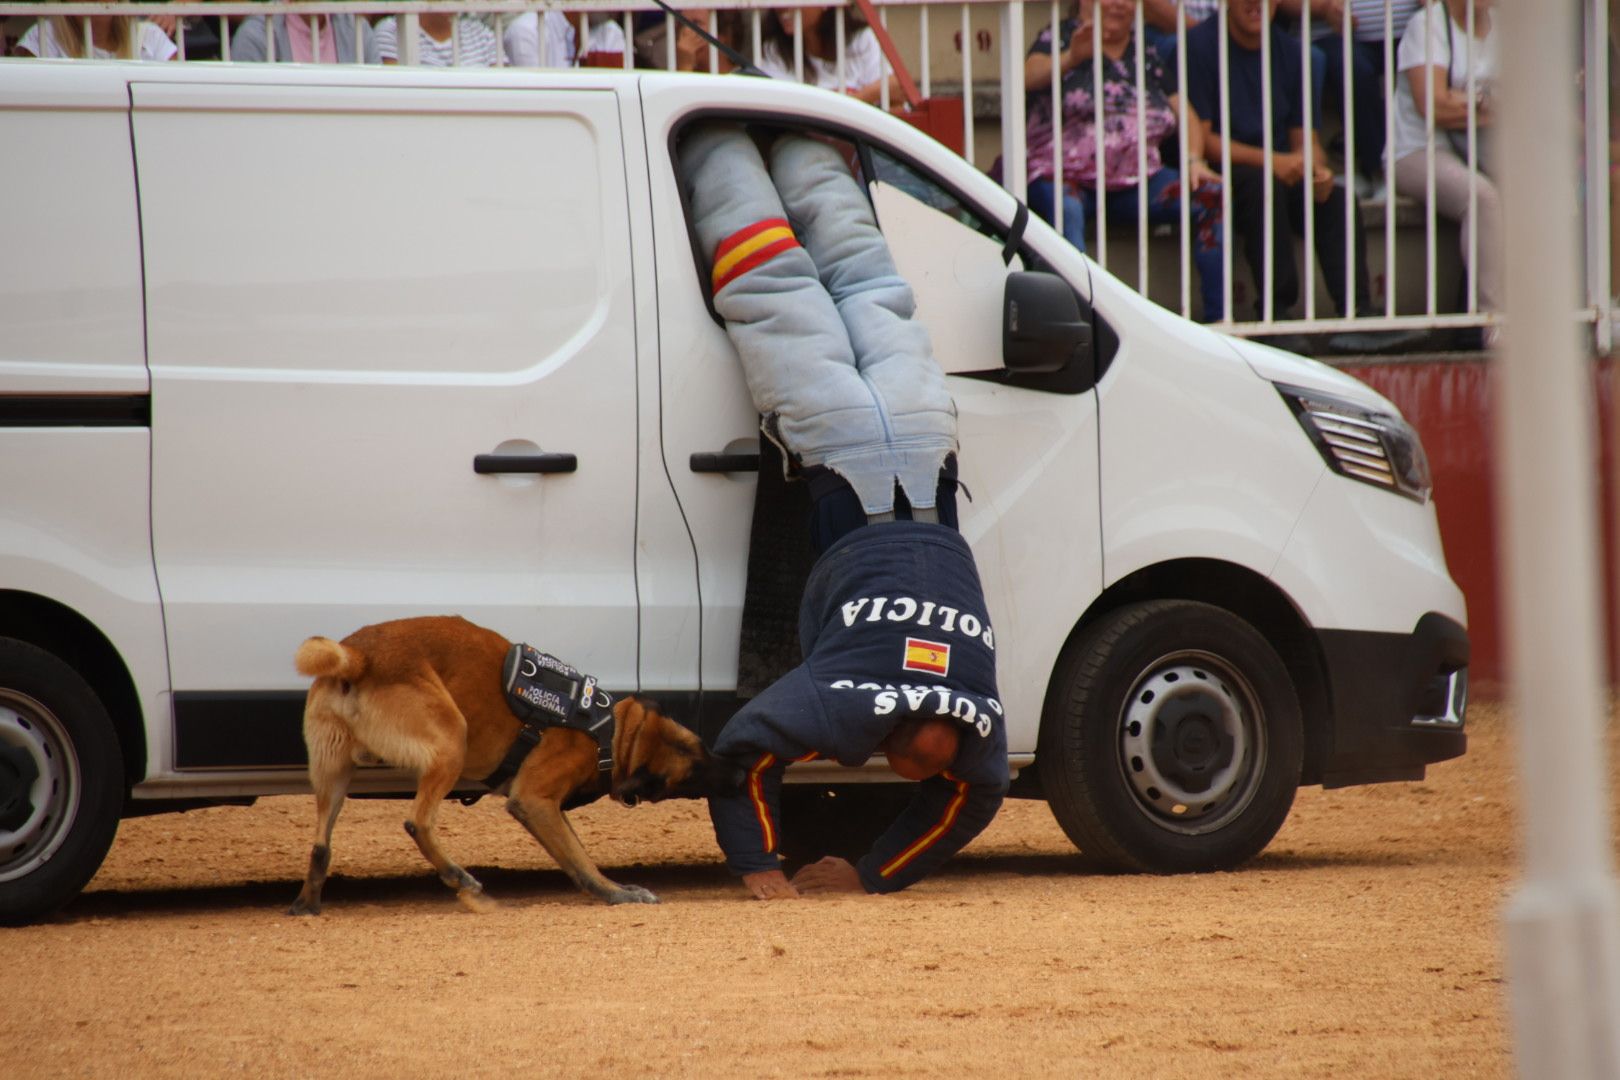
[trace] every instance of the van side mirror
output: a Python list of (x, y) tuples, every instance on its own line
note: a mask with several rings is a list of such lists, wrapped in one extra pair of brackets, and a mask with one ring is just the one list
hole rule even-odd
[(1070, 285), (1059, 276), (1048, 272), (1013, 271), (1005, 279), (1003, 314), (1003, 363), (1008, 372), (1023, 374), (1046, 374), (1058, 372), (1082, 360), (1092, 347), (1094, 329), (1082, 314), (1079, 302)]

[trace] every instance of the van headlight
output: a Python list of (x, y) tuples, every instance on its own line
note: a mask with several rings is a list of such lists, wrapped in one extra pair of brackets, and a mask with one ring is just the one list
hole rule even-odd
[(1324, 392), (1279, 383), (1275, 385), (1330, 468), (1344, 476), (1397, 492), (1423, 504), (1432, 492), (1432, 478), (1428, 460), (1417, 433), (1402, 417)]

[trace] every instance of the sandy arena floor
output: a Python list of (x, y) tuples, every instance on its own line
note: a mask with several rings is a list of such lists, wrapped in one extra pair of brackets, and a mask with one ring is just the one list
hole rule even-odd
[[(586, 845), (611, 878), (653, 888), (665, 903), (607, 908), (581, 896), (494, 800), (445, 810), (446, 844), (503, 905), (484, 917), (464, 912), (423, 863), (400, 828), (405, 802), (351, 801), (338, 827), (323, 917), (285, 917), (305, 865), (312, 801), (298, 797), (127, 822), (88, 893), (48, 925), (0, 931), (0, 1056), (7, 1076), (731, 1076), (1505, 1076), (1513, 1071), (1499, 931), (1501, 907), (1518, 873), (1512, 740), (1504, 709), (1475, 707), (1469, 755), (1431, 770), (1427, 782), (1333, 791), (1306, 788), (1272, 847), (1241, 872), (1190, 877), (1099, 876), (1085, 873), (1043, 803), (1009, 802), (996, 822), (943, 873), (902, 895), (751, 903), (720, 866), (702, 806), (683, 802), (625, 810), (602, 802), (572, 815)], [(1615, 763), (1620, 728), (1610, 722), (1609, 751)]]

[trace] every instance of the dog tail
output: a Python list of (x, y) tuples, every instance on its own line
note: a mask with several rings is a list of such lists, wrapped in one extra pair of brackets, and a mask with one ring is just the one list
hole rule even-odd
[(299, 647), (295, 655), (295, 666), (300, 673), (309, 677), (333, 677), (353, 682), (364, 674), (367, 665), (365, 657), (360, 651), (328, 638), (316, 636), (308, 639)]

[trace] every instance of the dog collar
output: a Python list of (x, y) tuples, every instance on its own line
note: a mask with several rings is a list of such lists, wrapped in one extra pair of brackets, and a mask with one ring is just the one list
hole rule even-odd
[(598, 774), (611, 774), (613, 766), (613, 738), (616, 725), (611, 695), (600, 689), (595, 678), (528, 644), (513, 644), (503, 666), (503, 685), (510, 708), (523, 725), (502, 762), (481, 782), (492, 791), (506, 785), (549, 727), (568, 727), (589, 734), (598, 745)]

